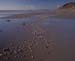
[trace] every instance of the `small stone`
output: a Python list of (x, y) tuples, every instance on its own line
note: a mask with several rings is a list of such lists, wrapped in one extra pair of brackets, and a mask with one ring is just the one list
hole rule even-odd
[(13, 56), (16, 58), (18, 56)]
[(30, 49), (31, 51), (31, 47), (27, 47)]
[(30, 57), (35, 58), (33, 56)]
[(47, 41), (48, 44), (51, 44), (49, 43), (51, 42)]
[(12, 20), (7, 20), (7, 22), (10, 22)]
[(23, 50), (22, 49), (18, 49), (18, 52), (23, 52)]
[(40, 39), (44, 37), (43, 36), (39, 36)]
[(32, 52), (32, 49), (29, 51)]
[(47, 45), (46, 48), (49, 48), (49, 45)]
[(46, 46), (47, 49), (49, 46)]
[(25, 57), (26, 57), (26, 55), (22, 55)]
[(0, 52), (0, 57), (3, 56), (2, 52), (1, 54)]
[(21, 24), (24, 26), (27, 24), (25, 22)]
[(17, 54), (17, 51), (14, 50), (14, 54)]
[(10, 50), (11, 49), (8, 48), (4, 49), (4, 52), (10, 52)]

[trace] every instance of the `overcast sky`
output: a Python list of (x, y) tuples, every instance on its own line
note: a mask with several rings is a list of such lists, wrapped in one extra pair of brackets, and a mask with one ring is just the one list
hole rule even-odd
[(38, 9), (42, 9), (46, 8), (47, 9), (53, 9), (59, 6), (60, 5), (64, 5), (62, 4), (72, 1), (70, 2), (74, 1), (75, 1), (75, 0), (0, 0), (0, 10), (31, 10)]

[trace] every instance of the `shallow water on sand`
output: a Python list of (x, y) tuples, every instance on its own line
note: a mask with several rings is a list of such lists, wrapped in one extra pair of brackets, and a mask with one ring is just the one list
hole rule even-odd
[[(9, 42), (16, 41), (21, 41), (21, 42), (25, 40), (27, 41), (32, 40), (30, 41), (37, 41), (35, 42), (40, 43), (40, 40), (42, 44), (37, 47), (34, 48), (35, 44), (34, 42), (33, 51), (34, 53), (33, 54), (35, 57), (41, 57), (39, 61), (51, 61), (49, 60), (54, 61), (75, 61), (75, 21), (72, 19), (60, 19), (52, 18), (48, 18), (45, 20), (37, 20), (37, 19), (36, 15), (35, 17), (33, 17), (25, 19), (9, 19), (12, 21), (7, 22), (9, 21), (7, 21), (8, 19), (0, 19), (0, 48), (7, 48), (5, 47), (9, 46)], [(55, 49), (52, 51), (52, 55), (53, 53), (54, 55), (55, 56), (51, 55), (52, 58), (50, 58), (50, 56), (45, 53), (51, 50), (49, 50), (50, 48), (47, 50), (47, 49), (45, 50), (43, 46), (47, 44), (45, 43), (48, 41), (49, 43), (49, 41), (53, 41), (54, 44), (53, 45), (55, 46), (51, 47)], [(42, 51), (40, 54), (40, 50), (41, 51), (43, 50), (43, 54)], [(36, 59), (33, 61), (37, 61), (37, 58)], [(42, 49), (39, 49), (39, 47), (42, 48)], [(41, 33), (41, 35), (38, 34)], [(37, 35), (37, 36), (35, 35), (36, 33)], [(38, 39), (41, 38), (43, 39)], [(43, 40), (48, 40), (46, 41)], [(31, 59), (30, 57), (29, 59)], [(35, 39), (36, 37), (36, 40)], [(39, 53), (36, 53), (37, 52)]]

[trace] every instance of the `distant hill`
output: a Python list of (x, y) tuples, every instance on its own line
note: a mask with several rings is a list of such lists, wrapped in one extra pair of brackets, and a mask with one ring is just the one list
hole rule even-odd
[(58, 8), (60, 9), (75, 9), (75, 2), (70, 2), (65, 4), (62, 6)]
[(75, 19), (75, 2), (68, 2), (70, 3), (66, 3), (56, 9), (56, 13), (53, 15), (57, 18), (64, 18), (71, 19), (69, 18), (74, 19)]

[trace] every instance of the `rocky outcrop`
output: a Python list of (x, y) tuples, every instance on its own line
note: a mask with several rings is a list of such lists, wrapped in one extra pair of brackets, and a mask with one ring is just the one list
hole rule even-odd
[(75, 2), (71, 2), (67, 3), (60, 7), (60, 9), (75, 9)]

